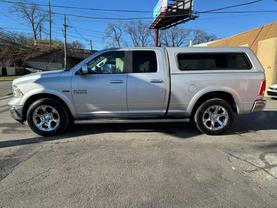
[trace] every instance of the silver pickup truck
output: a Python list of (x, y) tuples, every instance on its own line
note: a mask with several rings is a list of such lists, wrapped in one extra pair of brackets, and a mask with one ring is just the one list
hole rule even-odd
[(27, 121), (30, 127), (35, 133), (45, 136), (51, 136), (62, 133), (74, 122), (78, 124), (103, 123), (138, 123), (161, 122), (183, 122), (189, 119), (194, 122), (196, 126), (201, 132), (211, 135), (222, 134), (231, 127), (235, 115), (246, 114), (263, 109), (266, 103), (263, 98), (265, 89), (265, 79), (263, 67), (250, 49), (241, 47), (227, 47), (225, 48), (146, 48), (112, 49), (102, 51), (93, 55), (71, 69), (31, 74), (15, 80), (13, 84), (13, 98), (10, 102), (10, 111), (14, 119), (20, 122)]

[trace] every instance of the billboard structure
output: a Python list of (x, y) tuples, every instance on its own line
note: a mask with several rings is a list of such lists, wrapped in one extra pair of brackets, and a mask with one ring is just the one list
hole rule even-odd
[(159, 0), (159, 1), (154, 8), (153, 13), (153, 22), (150, 27), (151, 29), (155, 29), (156, 31), (156, 36), (155, 45), (158, 46), (158, 31), (161, 30), (167, 29), (169, 28), (188, 21), (193, 20), (197, 18), (197, 16), (193, 14), (193, 12), (194, 0)]
[(156, 20), (158, 16), (162, 13), (166, 12), (168, 7), (168, 0), (159, 0), (159, 1), (154, 8), (153, 13), (153, 19)]

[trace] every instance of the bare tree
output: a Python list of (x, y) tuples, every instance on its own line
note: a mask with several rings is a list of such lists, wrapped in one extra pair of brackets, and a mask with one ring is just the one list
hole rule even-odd
[(32, 38), (32, 36), (30, 35), (24, 35), (26, 34), (12, 32), (11, 35), (13, 37), (14, 37), (16, 43), (20, 44), (21, 45), (29, 46), (31, 47), (33, 43)]
[(70, 43), (68, 43), (68, 48), (77, 49), (83, 49), (84, 47), (83, 43), (82, 43), (77, 40), (74, 41)]
[(218, 39), (216, 35), (212, 34), (208, 34), (208, 33), (199, 29), (197, 29), (193, 31), (193, 44), (199, 44), (207, 42), (213, 41), (217, 39)]
[(152, 32), (149, 28), (149, 25), (141, 21), (136, 21), (138, 22), (131, 22), (125, 25), (126, 29), (125, 31), (126, 31), (130, 38), (133, 46), (136, 47), (146, 47), (151, 45), (153, 39)]
[(27, 4), (25, 0), (20, 0), (22, 1), (18, 2), (13, 6), (12, 11), (17, 13), (31, 26), (34, 40), (37, 40), (39, 33), (40, 27), (42, 27), (43, 22), (46, 18), (46, 13), (40, 9), (40, 8), (37, 4), (33, 3), (29, 3)]
[(123, 26), (119, 24), (113, 24), (109, 23), (106, 28), (104, 38), (106, 43), (113, 47), (121, 48), (123, 41)]
[(20, 33), (5, 31), (0, 28), (0, 44), (2, 44), (7, 45), (5, 44), (14, 45), (30, 46), (34, 43), (33, 42), (31, 37), (24, 34)]
[(160, 44), (161, 46), (170, 47), (175, 47), (188, 46), (189, 42), (189, 37), (191, 33), (191, 30), (182, 28), (180, 27), (172, 27), (172, 28), (165, 30), (161, 31), (160, 34)]

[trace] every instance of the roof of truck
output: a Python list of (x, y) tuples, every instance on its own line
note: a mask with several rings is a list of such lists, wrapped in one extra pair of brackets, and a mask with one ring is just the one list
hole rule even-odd
[(239, 51), (237, 52), (242, 51), (251, 51), (251, 49), (247, 47), (193, 47), (181, 48), (171, 47), (169, 47), (165, 49), (172, 50), (188, 51), (186, 52), (192, 51), (199, 52), (203, 51), (204, 53), (204, 51), (215, 52), (228, 52), (228, 51), (230, 52)]
[(106, 50), (146, 50), (161, 49), (159, 50), (166, 49), (184, 50), (188, 51), (190, 50), (193, 51), (201, 51), (199, 50), (206, 51), (229, 51), (227, 50), (234, 51), (242, 51), (251, 49), (247, 47), (243, 47), (240, 46), (236, 47), (140, 47), (122, 48), (110, 48)]

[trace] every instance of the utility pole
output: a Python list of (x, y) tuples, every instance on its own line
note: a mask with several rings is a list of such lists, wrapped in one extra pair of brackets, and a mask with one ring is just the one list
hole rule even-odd
[(159, 45), (159, 29), (156, 29), (155, 32), (155, 47), (158, 47)]
[(67, 18), (65, 14), (64, 17), (64, 67), (66, 71), (67, 69), (67, 29), (68, 25), (67, 24)]
[(52, 43), (52, 19), (51, 4), (51, 0), (48, 1), (49, 5), (48, 3), (49, 9), (48, 7), (49, 12), (48, 10), (49, 14), (49, 45), (51, 49)]
[(193, 41), (191, 39), (189, 42), (189, 47), (193, 47)]
[(91, 53), (93, 50), (92, 39), (91, 41), (90, 39), (90, 45)]

